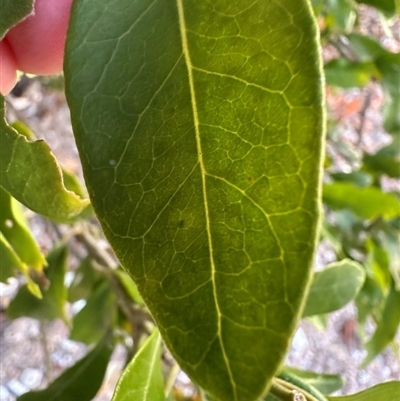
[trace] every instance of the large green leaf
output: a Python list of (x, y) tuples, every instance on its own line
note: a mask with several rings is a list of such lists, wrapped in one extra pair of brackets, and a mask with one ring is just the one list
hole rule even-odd
[(341, 308), (354, 299), (361, 288), (365, 280), (365, 270), (357, 262), (345, 259), (341, 261), (330, 264), (322, 271), (315, 274), (310, 290), (305, 308), (303, 312), (303, 316), (310, 316), (320, 314), (328, 313)]
[(349, 209), (361, 217), (369, 219), (373, 219), (381, 216), (388, 219), (396, 217), (400, 215), (400, 202), (398, 198), (392, 194), (383, 192), (378, 188), (374, 187), (358, 188), (353, 183), (339, 182), (324, 185), (324, 189), (323, 200), (331, 207), (340, 209), (344, 208)]
[(363, 364), (364, 366), (370, 363), (378, 354), (384, 350), (384, 348), (394, 340), (397, 330), (400, 324), (400, 291), (397, 291), (393, 284), (386, 300), (381, 319), (378, 323), (378, 326), (374, 334), (366, 346), (368, 354)]
[(5, 120), (4, 98), (0, 95), (0, 186), (9, 192), (13, 197), (32, 210), (58, 222), (69, 222), (76, 218), (89, 204), (89, 200), (83, 200), (73, 192), (69, 191), (64, 187), (61, 170), (55, 158), (47, 144), (41, 140), (31, 142), (27, 140), (25, 136), (18, 133), (15, 129), (10, 127)]
[(157, 329), (156, 329), (125, 369), (117, 385), (113, 396), (112, 401), (130, 401), (134, 400), (147, 401), (165, 401), (163, 379), (161, 365), (161, 338)]
[(22, 286), (15, 297), (10, 303), (7, 309), (7, 316), (12, 319), (26, 316), (42, 320), (50, 320), (59, 318), (67, 322), (67, 317), (65, 312), (67, 296), (67, 290), (64, 285), (64, 279), (65, 275), (68, 251), (64, 244), (53, 249), (47, 257), (48, 267), (45, 271), (46, 277), (49, 282), (42, 282), (41, 289), (43, 296), (42, 300), (33, 296), (27, 285)]
[(17, 401), (91, 401), (99, 390), (103, 381), (107, 366), (111, 356), (112, 350), (107, 340), (101, 342), (83, 358), (74, 365), (68, 369), (44, 390), (30, 392), (18, 397)]
[(66, 87), (73, 125), (89, 193), (106, 235), (125, 268), (131, 273), (169, 348), (183, 369), (201, 386), (222, 400), (252, 401), (264, 393), (282, 360), (299, 317), (310, 275), (319, 215), (319, 193), (323, 115), (321, 104), (321, 72), (315, 24), (308, 1), (223, 0), (211, 3), (205, 0), (87, 0), (74, 2), (66, 52)]
[(0, 41), (7, 31), (32, 12), (34, 0), (0, 0), (0, 8), (1, 12), (0, 25)]
[(382, 383), (355, 394), (344, 396), (332, 396), (326, 397), (331, 401), (394, 401), (398, 399), (400, 392), (400, 381), (392, 381), (390, 382)]

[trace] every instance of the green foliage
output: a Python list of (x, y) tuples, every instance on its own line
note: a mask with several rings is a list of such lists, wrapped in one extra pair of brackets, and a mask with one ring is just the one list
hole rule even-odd
[(9, 29), (15, 25), (21, 20), (31, 13), (33, 9), (33, 0), (0, 0), (1, 17), (0, 20), (0, 41)]
[(150, 401), (165, 401), (164, 390), (164, 386), (160, 360), (161, 352), (161, 337), (158, 330), (154, 330), (153, 334), (149, 337), (133, 359), (128, 365), (124, 371), (117, 385), (112, 401), (129, 401), (133, 400)]
[[(351, 171), (342, 172), (327, 157), (324, 192), (326, 218), (323, 225), (323, 239), (333, 246), (338, 261), (317, 273), (309, 284), (321, 204), (320, 191), (323, 116), (320, 60), (316, 27), (306, 0), (213, 2), (202, 0), (151, 1), (147, 0), (78, 0), (74, 3), (66, 53), (66, 90), (88, 190), (99, 220), (125, 270), (95, 242), (101, 237), (95, 223), (87, 219), (92, 211), (85, 188), (75, 176), (59, 167), (49, 147), (20, 122), (7, 125), (2, 97), (0, 127), (0, 279), (4, 282), (21, 270), (24, 282), (6, 312), (11, 319), (27, 316), (46, 321), (59, 318), (71, 325), (70, 339), (94, 347), (87, 356), (62, 374), (47, 389), (22, 395), (18, 400), (90, 401), (100, 388), (114, 343), (124, 344), (131, 359), (119, 382), (112, 401), (144, 400), (148, 401), (239, 400), (293, 401), (294, 393), (311, 401), (381, 401), (395, 398), (400, 391), (399, 382), (387, 383), (350, 396), (326, 397), (344, 385), (341, 377), (280, 366), (300, 316), (326, 320), (326, 314), (355, 300), (360, 325), (371, 317), (378, 327), (367, 343), (365, 366), (393, 341), (400, 322), (400, 205), (398, 192), (386, 192), (383, 177), (399, 178), (400, 89), (399, 82), (400, 54), (393, 54), (373, 38), (356, 32), (360, 18), (357, 2), (375, 7), (388, 18), (395, 14), (395, 0), (311, 0), (321, 33), (321, 43), (336, 47), (341, 55), (325, 65), (327, 85), (342, 88), (365, 87), (373, 81), (382, 85), (385, 98), (385, 129), (393, 136), (390, 143), (371, 154), (362, 149), (350, 149), (345, 143), (330, 141), (339, 157), (349, 157)], [(47, 255), (48, 265), (31, 234), (19, 202), (54, 221), (70, 223), (62, 243)], [(162, 355), (162, 338), (200, 393), (188, 399), (173, 384), (178, 371)], [(0, 34), (30, 11), (31, 2), (1, 0)], [(87, 254), (77, 269), (65, 275), (69, 262), (66, 242), (71, 236)], [(70, 319), (65, 314), (66, 303), (84, 302), (83, 308)], [(159, 328), (153, 331), (149, 309)], [(331, 131), (338, 130), (337, 122), (330, 121)]]
[(42, 277), (40, 286), (43, 297), (39, 299), (32, 294), (27, 285), (22, 286), (19, 290), (15, 298), (11, 301), (7, 311), (7, 316), (12, 319), (24, 316), (27, 316), (41, 320), (52, 320), (58, 318), (67, 321), (66, 313), (65, 309), (66, 305), (67, 290), (64, 285), (64, 279), (66, 268), (68, 251), (65, 245), (60, 245), (51, 251), (47, 257), (48, 266), (45, 272), (45, 276)]
[(315, 274), (310, 290), (305, 308), (303, 312), (303, 317), (327, 313), (334, 311), (341, 308), (356, 297), (365, 280), (365, 271), (359, 263), (349, 260), (342, 260), (344, 261), (330, 264), (324, 270)]
[[(313, 257), (318, 216), (318, 189), (322, 132), (322, 116), (319, 62), (314, 24), (306, 2), (287, 1), (283, 7), (257, 0), (249, 7), (248, 1), (220, 2), (213, 10), (206, 1), (174, 2), (75, 2), (67, 47), (66, 86), (74, 129), (93, 206), (107, 236), (125, 268), (130, 271), (169, 348), (182, 367), (196, 382), (222, 400), (252, 400), (263, 393), (283, 357), (299, 315)], [(241, 352), (239, 344), (247, 343), (247, 353)], [(268, 24), (260, 29), (262, 20)]]
[(58, 222), (71, 222), (79, 216), (89, 204), (89, 200), (83, 200), (74, 193), (64, 189), (61, 170), (49, 147), (45, 142), (40, 140), (32, 142), (28, 141), (25, 136), (20, 134), (6, 123), (5, 119), (4, 98), (0, 95), (0, 185), (20, 202), (32, 210)]
[(74, 365), (68, 369), (44, 390), (30, 392), (18, 397), (17, 401), (78, 401), (91, 401), (98, 391), (102, 383), (111, 355), (112, 349), (106, 337), (91, 351), (83, 358)]
[(382, 401), (395, 400), (400, 392), (400, 381), (394, 381), (392, 382), (382, 383), (363, 391), (362, 392), (347, 396), (332, 396), (328, 397), (329, 401)]

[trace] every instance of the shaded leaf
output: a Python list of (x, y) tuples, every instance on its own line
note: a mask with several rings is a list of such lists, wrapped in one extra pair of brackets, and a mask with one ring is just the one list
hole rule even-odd
[(400, 381), (392, 381), (390, 382), (382, 383), (355, 394), (344, 396), (329, 396), (327, 397), (329, 401), (383, 401), (396, 400), (400, 392)]
[(396, 290), (394, 285), (392, 285), (390, 292), (386, 300), (381, 319), (378, 323), (377, 329), (367, 344), (366, 347), (368, 354), (363, 364), (363, 367), (367, 365), (394, 340), (398, 328), (400, 323), (400, 291)]
[(74, 2), (65, 64), (66, 92), (89, 193), (104, 230), (122, 264), (132, 275), (167, 345), (181, 366), (197, 383), (222, 400), (251, 401), (263, 395), (284, 356), (297, 321), (312, 263), (317, 229), (322, 136), (321, 75), (315, 23), (308, 0), (286, 0), (284, 4), (260, 0), (210, 3), (204, 0), (153, 1), (149, 0), (89, 0)]
[(338, 59), (335, 59), (326, 64), (324, 68), (325, 70), (326, 82), (330, 85), (336, 86), (344, 88), (360, 87), (364, 86), (370, 82), (372, 78), (376, 78), (380, 76), (379, 71), (373, 62), (353, 62), (343, 58)]
[(341, 308), (354, 299), (364, 283), (365, 277), (365, 271), (359, 263), (345, 258), (344, 260), (330, 264), (322, 271), (316, 273), (310, 289), (305, 308), (303, 312), (303, 317), (321, 314), (328, 313)]
[(45, 256), (41, 253), (39, 246), (31, 234), (20, 204), (8, 194), (9, 193), (0, 188), (0, 230), (20, 259), (25, 264), (32, 267), (40, 272), (46, 263)]
[(304, 381), (324, 394), (329, 394), (342, 388), (344, 384), (342, 377), (339, 375), (329, 374), (325, 374), (309, 371), (302, 370), (286, 366), (283, 369), (283, 373), (288, 373), (294, 375), (298, 377)]
[(396, 9), (396, 5), (395, 0), (356, 0), (358, 3), (370, 5), (371, 6), (382, 12), (386, 17), (390, 18), (395, 15)]
[(8, 125), (5, 120), (4, 107), (4, 98), (0, 95), (0, 185), (19, 201), (30, 209), (51, 219), (58, 222), (69, 222), (75, 219), (89, 204), (89, 200), (83, 200), (74, 193), (65, 189), (63, 184), (61, 171), (54, 156), (46, 143), (41, 140), (30, 142), (22, 135)]
[(355, 33), (351, 33), (347, 35), (347, 37), (350, 46), (354, 52), (357, 56), (358, 60), (364, 62), (372, 62), (376, 60), (380, 56), (384, 54), (388, 53), (386, 49), (380, 45), (380, 43), (376, 41), (369, 36), (367, 36)]
[(165, 401), (163, 379), (161, 367), (161, 336), (156, 328), (150, 337), (146, 340), (145, 344), (141, 347), (131, 362), (127, 366), (118, 382), (113, 396), (112, 401), (130, 401), (134, 400), (147, 401)]
[(377, 282), (372, 278), (367, 276), (363, 286), (359, 292), (356, 298), (355, 303), (357, 308), (358, 318), (359, 323), (365, 323), (368, 316), (379, 308), (381, 304), (384, 299), (384, 295), (381, 288)]
[[(64, 279), (66, 268), (68, 250), (64, 244), (53, 249), (47, 257), (48, 267), (44, 271), (49, 283), (42, 283), (41, 290), (43, 297), (41, 300), (33, 296), (26, 285), (22, 286), (15, 297), (10, 303), (7, 309), (7, 316), (12, 319), (15, 319), (23, 316), (30, 317), (41, 320), (50, 320), (58, 318), (67, 321), (65, 310), (67, 295), (67, 290), (64, 285)], [(47, 289), (46, 284), (49, 284)]]
[(91, 258), (87, 256), (81, 263), (74, 273), (74, 277), (68, 289), (68, 301), (72, 303), (82, 299), (87, 299), (93, 292), (94, 287), (98, 285), (100, 281), (105, 278), (100, 274), (100, 272), (93, 267)]
[(331, 174), (331, 176), (335, 181), (344, 182), (349, 182), (353, 183), (357, 186), (359, 187), (363, 187), (370, 186), (373, 182), (372, 176), (369, 174), (365, 172), (361, 171), (357, 171), (350, 173), (346, 173), (340, 172)]
[(102, 341), (91, 351), (83, 358), (74, 365), (68, 369), (47, 388), (43, 390), (30, 392), (18, 397), (17, 401), (91, 401), (94, 397), (100, 388), (111, 356), (112, 349), (107, 341)]
[(3, 39), (6, 32), (20, 21), (30, 14), (33, 10), (33, 6), (34, 0), (0, 0), (0, 8), (1, 12), (0, 25), (0, 40)]
[(323, 199), (326, 204), (335, 209), (349, 209), (361, 217), (371, 219), (381, 216), (388, 219), (396, 217), (400, 215), (400, 203), (397, 197), (392, 194), (383, 192), (379, 189), (375, 187), (358, 188), (353, 183), (338, 182), (330, 184), (324, 184)]
[(88, 299), (86, 304), (77, 314), (74, 318), (70, 337), (72, 340), (79, 341), (89, 344), (97, 343), (112, 326), (115, 317), (116, 305), (115, 295), (112, 291), (109, 282), (103, 282), (91, 295)]
[(395, 138), (391, 144), (381, 149), (376, 153), (372, 155), (364, 154), (363, 161), (364, 167), (376, 175), (385, 174), (391, 177), (398, 178), (400, 177), (400, 138)]

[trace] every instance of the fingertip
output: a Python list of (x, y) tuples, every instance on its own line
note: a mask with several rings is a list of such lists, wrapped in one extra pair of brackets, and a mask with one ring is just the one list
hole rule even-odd
[(17, 79), (17, 75), (16, 70), (17, 70), (16, 61), (9, 45), (6, 39), (5, 39), (0, 42), (0, 93), (4, 96), (10, 93), (16, 83)]

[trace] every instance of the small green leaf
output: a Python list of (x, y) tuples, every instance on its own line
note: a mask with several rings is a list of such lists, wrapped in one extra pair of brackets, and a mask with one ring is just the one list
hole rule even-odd
[(104, 278), (100, 273), (100, 272), (93, 267), (92, 260), (90, 257), (86, 257), (81, 263), (74, 273), (74, 277), (68, 289), (68, 301), (72, 303), (82, 299), (87, 299), (93, 292), (94, 287), (98, 285), (100, 281)]
[(389, 18), (393, 17), (396, 11), (396, 4), (395, 0), (356, 0), (358, 3), (370, 5), (371, 6), (382, 12), (385, 16)]
[[(43, 299), (38, 299), (31, 294), (27, 285), (22, 286), (15, 297), (10, 303), (7, 309), (7, 317), (14, 319), (24, 316), (30, 317), (41, 320), (50, 320), (58, 318), (67, 321), (65, 310), (67, 295), (67, 291), (64, 285), (64, 280), (68, 251), (64, 244), (53, 249), (47, 257), (48, 267), (44, 271), (46, 277), (49, 282), (41, 285), (41, 290), (43, 295)], [(49, 284), (47, 289), (46, 284)]]
[(363, 286), (359, 292), (357, 296), (355, 301), (358, 315), (358, 319), (360, 323), (365, 323), (368, 316), (375, 311), (378, 310), (381, 304), (384, 299), (384, 295), (381, 288), (377, 282), (371, 277), (367, 276)]
[(125, 269), (131, 274), (167, 345), (180, 365), (200, 386), (224, 401), (252, 401), (264, 394), (284, 356), (300, 314), (300, 309), (310, 275), (318, 228), (323, 135), (322, 78), (316, 26), (309, 1), (224, 0), (216, 2), (205, 0), (88, 0), (74, 2), (66, 51), (65, 72), (67, 97), (89, 194), (105, 233)]
[(131, 401), (135, 400), (146, 401), (165, 401), (163, 378), (161, 367), (161, 336), (156, 328), (148, 339), (125, 369), (117, 385), (113, 396), (112, 401)]
[(326, 26), (333, 31), (337, 31), (341, 32), (343, 31), (347, 32), (351, 30), (356, 20), (356, 16), (354, 4), (351, 0), (329, 0), (324, 2), (327, 10), (327, 14), (325, 18)]
[(304, 381), (324, 394), (329, 394), (342, 388), (344, 384), (342, 377), (339, 375), (318, 373), (310, 371), (306, 371), (286, 366), (282, 369), (282, 373), (287, 373), (296, 376)]
[(20, 260), (19, 256), (17, 255), (15, 251), (4, 236), (0, 230), (0, 282), (6, 283), (8, 278), (15, 276), (15, 269), (19, 269), (26, 274), (28, 273), (28, 266)]
[(400, 323), (400, 291), (397, 291), (393, 283), (385, 304), (380, 321), (378, 323), (377, 329), (366, 346), (368, 354), (362, 366), (367, 366), (379, 353), (383, 351), (385, 347), (393, 341)]
[(365, 154), (363, 158), (364, 167), (376, 175), (386, 174), (387, 175), (394, 178), (400, 178), (400, 138), (395, 137), (391, 144), (381, 149), (376, 153), (372, 155)]
[(361, 217), (369, 219), (373, 219), (381, 216), (387, 219), (391, 219), (400, 215), (400, 203), (398, 198), (392, 194), (383, 192), (379, 189), (375, 187), (358, 188), (353, 183), (338, 182), (330, 184), (324, 184), (323, 199), (328, 206), (337, 209), (349, 209)]
[(55, 158), (47, 144), (41, 140), (29, 142), (24, 135), (20, 134), (6, 123), (4, 111), (4, 98), (0, 95), (0, 185), (20, 202), (32, 210), (58, 222), (70, 222), (78, 217), (81, 213), (90, 203), (88, 199), (83, 200), (74, 193), (65, 189), (63, 183), (61, 170)]
[(380, 44), (369, 36), (367, 36), (355, 33), (351, 33), (347, 35), (347, 37), (350, 46), (354, 52), (357, 56), (358, 60), (364, 62), (373, 62), (380, 56), (389, 52)]
[(41, 252), (39, 246), (33, 237), (28, 227), (28, 224), (23, 213), (21, 206), (17, 201), (10, 196), (8, 192), (0, 188), (0, 230), (23, 263), (34, 268), (36, 271), (41, 271), (46, 262), (44, 255)]
[(327, 397), (329, 401), (394, 401), (398, 399), (400, 392), (400, 381), (392, 381), (390, 382), (382, 383), (355, 394), (344, 396), (329, 396)]
[(346, 173), (340, 172), (331, 174), (331, 176), (335, 181), (344, 182), (349, 182), (353, 183), (358, 187), (363, 187), (370, 186), (373, 182), (373, 177), (369, 174), (365, 172), (361, 171), (357, 171), (350, 173)]
[(374, 78), (380, 77), (379, 71), (373, 62), (353, 62), (343, 58), (335, 59), (326, 64), (324, 68), (326, 77), (326, 82), (330, 85), (336, 86), (344, 88), (361, 87), (367, 84)]
[(89, 344), (97, 343), (112, 326), (115, 317), (116, 305), (115, 295), (112, 291), (109, 283), (104, 281), (92, 294), (88, 299), (86, 304), (77, 314), (74, 318), (70, 337), (72, 340), (79, 341)]
[(34, 0), (0, 0), (0, 8), (1, 12), (0, 25), (0, 40), (2, 39), (8, 30), (14, 26), (21, 20), (30, 14), (33, 10), (33, 6)]
[(321, 314), (328, 313), (341, 308), (354, 299), (364, 283), (365, 277), (365, 271), (359, 263), (347, 259), (330, 264), (322, 271), (315, 274), (309, 293), (306, 305), (303, 313), (303, 317)]
[(93, 399), (100, 388), (111, 356), (112, 350), (107, 340), (101, 342), (83, 358), (74, 365), (68, 369), (47, 388), (43, 390), (30, 392), (18, 397), (17, 401), (90, 401)]

